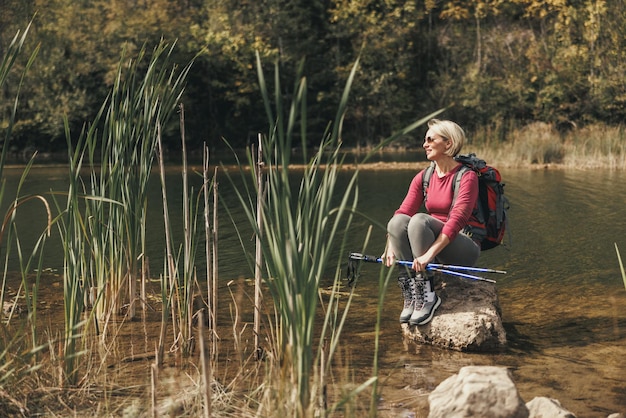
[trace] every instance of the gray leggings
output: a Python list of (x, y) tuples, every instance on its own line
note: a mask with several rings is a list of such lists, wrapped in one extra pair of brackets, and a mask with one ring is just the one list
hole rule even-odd
[[(402, 214), (395, 214), (388, 223), (387, 228), (390, 243), (395, 250), (396, 259), (411, 261), (426, 252), (434, 242), (442, 230), (444, 223), (437, 219), (425, 213), (418, 213), (412, 217)], [(474, 266), (481, 252), (478, 244), (465, 234), (459, 233), (456, 238), (447, 245), (436, 257), (437, 262), (444, 264), (450, 264), (468, 266)]]

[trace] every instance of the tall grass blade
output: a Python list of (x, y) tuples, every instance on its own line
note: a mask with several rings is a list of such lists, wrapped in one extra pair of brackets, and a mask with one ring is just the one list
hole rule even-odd
[[(32, 65), (38, 53), (38, 48), (36, 48), (29, 57), (26, 65), (20, 74), (20, 78), (11, 110), (4, 132), (0, 154), (0, 205), (3, 202), (6, 180), (3, 175), (7, 154), (9, 152), (13, 129), (17, 119), (17, 112), (21, 88), (25, 76)], [(25, 30), (17, 32), (4, 52), (0, 66), (0, 91), (3, 91), (6, 84), (17, 60), (21, 54), (32, 23), (29, 23)], [(4, 231), (10, 230), (12, 215), (11, 210), (5, 215), (0, 232), (0, 248), (5, 248), (5, 267), (3, 271), (2, 285), (0, 289), (0, 307), (3, 303), (7, 277), (6, 263), (8, 263), (11, 248), (10, 244), (4, 244), (3, 239)]]
[[(14, 100), (7, 126), (4, 130), (4, 137), (2, 149), (0, 152), (0, 178), (4, 182), (3, 172), (7, 154), (10, 149), (10, 145), (13, 129), (16, 123), (20, 92), (26, 75), (38, 55), (39, 47), (37, 47), (30, 55), (26, 64), (21, 73)], [(3, 56), (0, 66), (0, 90), (2, 90), (6, 83), (14, 65), (22, 51), (32, 23), (32, 22), (27, 25), (25, 30), (17, 32), (10, 43)], [(2, 199), (2, 192), (0, 192), (0, 203)]]
[(617, 244), (618, 243), (614, 243), (620, 268), (621, 273), (623, 280), (625, 288), (626, 288), (626, 272), (620, 254)]

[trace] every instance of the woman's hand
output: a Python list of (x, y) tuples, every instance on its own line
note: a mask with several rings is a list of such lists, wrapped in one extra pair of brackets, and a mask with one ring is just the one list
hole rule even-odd
[(395, 253), (388, 239), (387, 241), (384, 252), (381, 256), (381, 259), (385, 266), (390, 267), (394, 265), (395, 265), (396, 260)]
[(421, 271), (425, 272), (427, 268), (427, 266), (432, 260), (432, 258), (427, 253), (413, 260), (412, 268), (416, 271), (421, 273)]
[(422, 255), (414, 259), (412, 266), (412, 268), (418, 272), (422, 271), (425, 272), (428, 264), (432, 262), (439, 253), (449, 244), (450, 240), (448, 236), (442, 233), (437, 238), (431, 247)]
[(394, 264), (395, 266), (396, 258), (393, 252), (389, 251), (385, 251), (381, 257), (381, 258), (386, 267), (392, 267)]

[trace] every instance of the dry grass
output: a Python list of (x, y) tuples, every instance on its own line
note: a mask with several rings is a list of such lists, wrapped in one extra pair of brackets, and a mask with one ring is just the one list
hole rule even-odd
[[(574, 128), (564, 133), (557, 131), (552, 125), (540, 122), (536, 122), (521, 128), (510, 129), (504, 140), (495, 138), (503, 136), (496, 132), (484, 129), (468, 134), (469, 140), (463, 149), (463, 153), (474, 153), (491, 164), (498, 167), (538, 169), (555, 168), (597, 169), (622, 170), (626, 169), (626, 127), (622, 125), (613, 126), (601, 125), (592, 125), (581, 128)], [(383, 162), (371, 162), (357, 165), (362, 170), (390, 170), (397, 169), (416, 170), (424, 168), (428, 163), (425, 159), (406, 162), (389, 161)], [(419, 148), (396, 150), (387, 148), (379, 154), (394, 155), (401, 155), (408, 152), (420, 152)], [(343, 169), (356, 169), (356, 164), (344, 164)], [(364, 151), (355, 150), (356, 153)]]
[(543, 123), (533, 123), (523, 128), (514, 130), (505, 142), (485, 141), (470, 144), (467, 148), (467, 152), (474, 152), (489, 162), (500, 167), (523, 168), (566, 168), (589, 169), (600, 168), (614, 170), (621, 170), (626, 169), (626, 131), (624, 126), (593, 125), (582, 128), (574, 128), (565, 133), (560, 133), (551, 125)]

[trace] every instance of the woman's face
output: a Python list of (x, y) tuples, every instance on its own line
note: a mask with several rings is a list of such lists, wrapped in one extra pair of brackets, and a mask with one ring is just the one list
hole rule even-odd
[(437, 133), (431, 128), (427, 132), (424, 140), (423, 147), (425, 150), (427, 159), (433, 161), (438, 159), (441, 157), (446, 155), (445, 153), (451, 144), (449, 140)]

